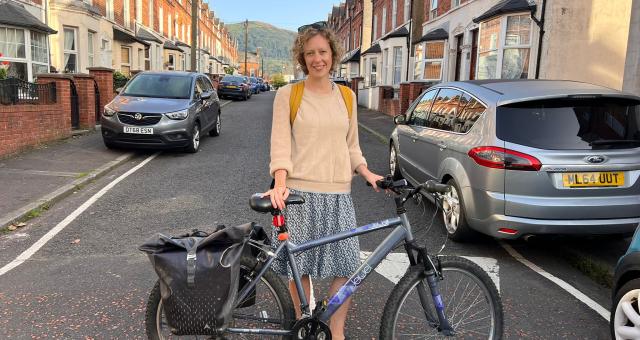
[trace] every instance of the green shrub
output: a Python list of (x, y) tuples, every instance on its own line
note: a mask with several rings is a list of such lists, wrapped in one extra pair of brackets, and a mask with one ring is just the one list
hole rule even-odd
[(7, 73), (5, 69), (4, 68), (0, 68), (0, 80), (8, 78), (7, 77)]

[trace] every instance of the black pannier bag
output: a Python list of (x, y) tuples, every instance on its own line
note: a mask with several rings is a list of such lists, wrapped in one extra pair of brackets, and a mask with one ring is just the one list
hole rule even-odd
[(219, 226), (212, 234), (201, 231), (197, 231), (176, 237), (172, 237), (159, 233), (138, 248), (147, 254), (159, 278), (163, 310), (172, 333), (179, 335), (215, 335), (217, 330), (223, 330), (232, 315), (234, 301), (237, 297), (239, 279), (240, 261), (247, 240), (253, 228), (253, 222), (234, 227)]

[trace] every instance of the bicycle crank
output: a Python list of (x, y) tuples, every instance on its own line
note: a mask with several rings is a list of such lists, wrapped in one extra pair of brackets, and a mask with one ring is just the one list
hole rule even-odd
[(292, 339), (299, 340), (332, 340), (331, 333), (329, 326), (325, 323), (315, 318), (311, 317), (312, 318), (302, 318), (296, 322), (292, 329)]

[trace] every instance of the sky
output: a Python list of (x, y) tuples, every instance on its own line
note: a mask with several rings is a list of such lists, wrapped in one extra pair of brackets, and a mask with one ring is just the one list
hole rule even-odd
[(339, 4), (340, 0), (208, 0), (209, 6), (213, 8), (216, 16), (226, 23), (237, 23), (245, 20), (266, 22), (280, 28), (296, 31), (299, 26), (319, 21), (326, 20), (333, 6)]

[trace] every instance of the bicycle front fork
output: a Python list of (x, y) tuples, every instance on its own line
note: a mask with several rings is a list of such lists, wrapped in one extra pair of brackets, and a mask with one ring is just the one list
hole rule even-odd
[[(424, 266), (424, 270), (431, 295), (431, 299), (429, 299), (425, 288), (424, 280), (420, 282), (417, 287), (419, 296), (425, 315), (431, 327), (435, 327), (446, 336), (453, 336), (456, 334), (448, 321), (444, 312), (444, 303), (438, 287), (438, 281), (443, 279), (439, 261), (436, 257), (436, 263), (429, 257), (425, 247), (417, 245), (415, 242), (406, 243), (405, 247), (407, 251), (411, 265), (421, 264)], [(430, 301), (433, 302), (437, 316), (437, 320), (431, 315), (429, 307)]]

